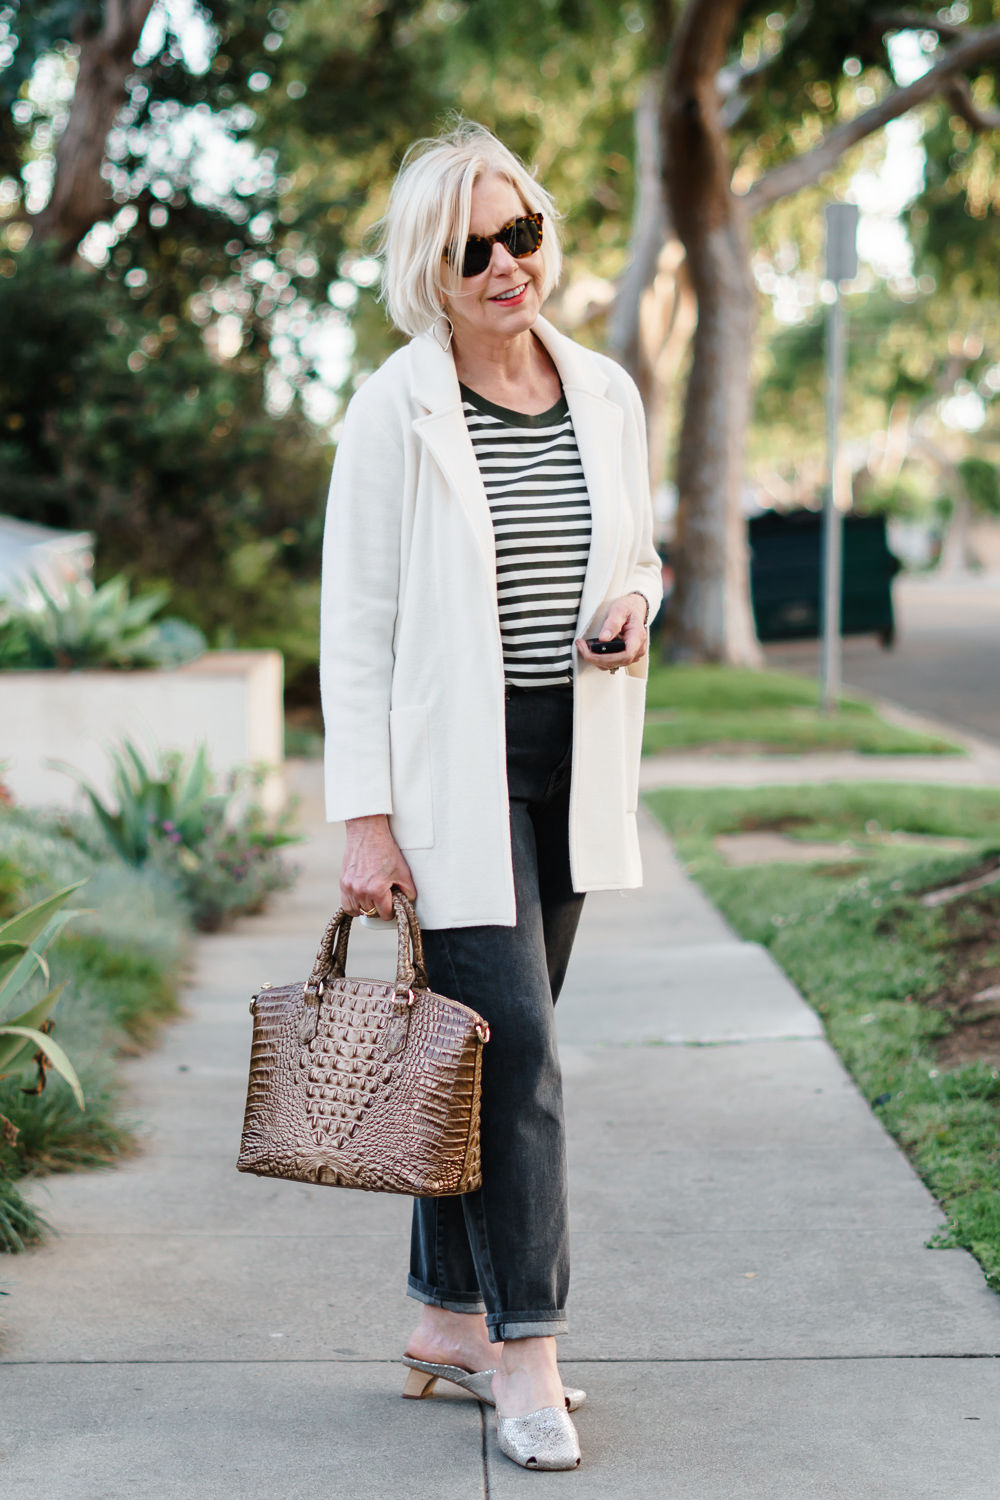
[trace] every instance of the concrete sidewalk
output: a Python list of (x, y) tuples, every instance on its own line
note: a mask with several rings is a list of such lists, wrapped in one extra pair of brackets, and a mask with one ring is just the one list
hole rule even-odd
[[(251, 1178), (235, 1173), (250, 1038), (249, 995), (261, 982), (305, 974), (336, 893), (340, 831), (320, 827), (310, 772), (304, 879), (268, 915), (201, 942), (187, 1019), (170, 1029), (160, 1050), (127, 1068), (146, 1152), (116, 1171), (52, 1179), (34, 1194), (62, 1237), (4, 1265), (6, 1337), (0, 1371), (0, 1494), (55, 1500), (359, 1500), (491, 1500), (557, 1491), (585, 1500), (937, 1500), (995, 1500), (1000, 1443), (1000, 1303), (967, 1253), (923, 1248), (943, 1216), (834, 1059), (815, 1016), (761, 948), (738, 940), (678, 867), (664, 834), (644, 817), (645, 889), (590, 897), (560, 1012), (570, 1138), (574, 1248), (571, 1334), (562, 1344), (565, 1377), (590, 1392), (578, 1419), (585, 1462), (576, 1474), (530, 1475), (498, 1455), (490, 1414), (460, 1395), (402, 1402), (399, 1360), (415, 1310), (404, 1298), (408, 1202)], [(395, 958), (392, 934), (358, 930), (351, 942), (351, 969), (388, 976)]]

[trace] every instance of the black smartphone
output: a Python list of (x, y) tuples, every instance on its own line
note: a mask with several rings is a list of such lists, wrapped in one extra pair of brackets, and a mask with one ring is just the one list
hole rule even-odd
[(605, 640), (594, 638), (586, 639), (585, 643), (594, 654), (612, 654), (624, 651), (626, 647), (626, 641), (620, 636)]

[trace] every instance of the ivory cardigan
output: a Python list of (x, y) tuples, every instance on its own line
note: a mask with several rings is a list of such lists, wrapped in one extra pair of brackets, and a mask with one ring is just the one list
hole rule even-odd
[[(467, 427), (453, 357), (428, 332), (395, 353), (365, 382), (349, 404), (333, 469), (323, 546), (320, 669), (326, 735), (325, 774), (328, 821), (384, 812), (414, 877), (419, 921), (428, 928), (516, 924), (505, 756), (504, 674), (497, 602), (495, 532)], [(558, 370), (572, 417), (591, 502), (592, 534), (576, 634), (595, 634), (611, 601), (633, 590), (646, 596), (652, 620), (661, 599), (660, 564), (653, 542), (643, 410), (635, 385), (616, 363), (573, 342), (541, 317), (534, 326)], [(574, 720), (569, 841), (572, 878), (576, 891), (637, 887), (642, 881), (636, 822), (639, 761), (648, 657), (614, 674), (584, 663), (574, 654)]]

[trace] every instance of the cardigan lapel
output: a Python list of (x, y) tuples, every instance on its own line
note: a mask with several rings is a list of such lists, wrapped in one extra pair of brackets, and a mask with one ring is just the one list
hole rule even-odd
[(597, 356), (560, 333), (543, 318), (534, 327), (556, 365), (565, 392), (588, 489), (591, 511), (591, 542), (577, 623), (577, 634), (586, 630), (605, 598), (615, 564), (622, 516), (621, 471), (622, 409), (607, 397), (608, 379)]
[(413, 429), (434, 459), (468, 518), (481, 553), (494, 579), (496, 570), (495, 538), (487, 497), (462, 409), (459, 386), (452, 356), (437, 343), (431, 331), (413, 340), (409, 346), (413, 363), (413, 392), (416, 402), (428, 409), (413, 421)]
[[(604, 598), (615, 563), (622, 508), (619, 492), (622, 409), (606, 397), (608, 380), (597, 357), (557, 331), (545, 318), (538, 318), (534, 329), (556, 365), (566, 396), (590, 498), (592, 535), (578, 618), (578, 631), (587, 627)], [(452, 355), (428, 332), (411, 341), (414, 398), (427, 412), (413, 421), (413, 428), (435, 460), (466, 513), (481, 552), (495, 579), (496, 558), (494, 532), (488, 502), (462, 409), (460, 393)]]

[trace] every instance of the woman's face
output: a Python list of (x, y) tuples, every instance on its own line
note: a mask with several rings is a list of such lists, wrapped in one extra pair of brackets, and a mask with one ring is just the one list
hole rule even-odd
[[(494, 243), (488, 268), (478, 275), (463, 278), (456, 294), (445, 297), (445, 310), (452, 323), (456, 342), (467, 348), (474, 344), (505, 342), (532, 327), (541, 311), (544, 272), (543, 249), (521, 259), (514, 258), (503, 244)], [(499, 177), (480, 178), (472, 189), (470, 233), (485, 236), (493, 234), (526, 210), (511, 182)]]

